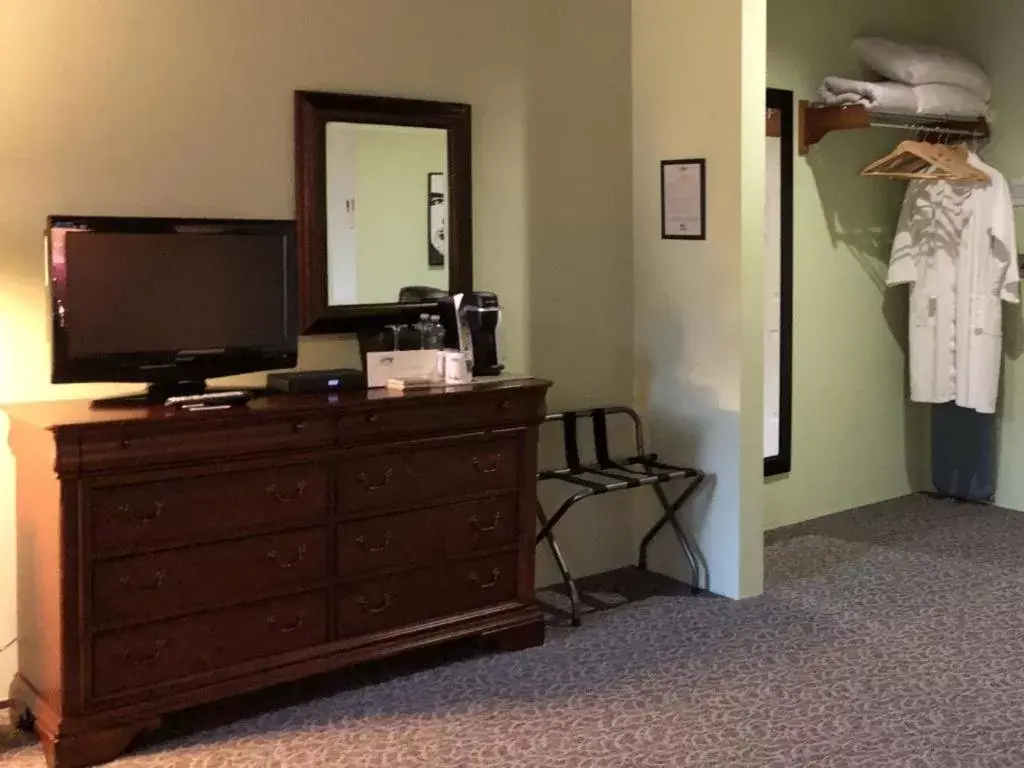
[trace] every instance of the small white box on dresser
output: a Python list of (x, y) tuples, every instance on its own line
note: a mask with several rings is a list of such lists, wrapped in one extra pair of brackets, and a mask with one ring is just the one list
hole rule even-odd
[(436, 379), (439, 384), (443, 383), (443, 352), (438, 350), (398, 350), (394, 351), (366, 353), (366, 376), (368, 388), (386, 387), (389, 379), (418, 379), (429, 378)]

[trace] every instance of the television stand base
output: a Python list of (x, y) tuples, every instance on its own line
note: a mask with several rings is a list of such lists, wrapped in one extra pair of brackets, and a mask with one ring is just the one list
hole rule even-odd
[(204, 380), (179, 382), (168, 384), (164, 383), (148, 385), (146, 391), (134, 394), (104, 398), (94, 400), (89, 404), (93, 408), (127, 408), (163, 405), (169, 397), (178, 396), (196, 395), (211, 392)]

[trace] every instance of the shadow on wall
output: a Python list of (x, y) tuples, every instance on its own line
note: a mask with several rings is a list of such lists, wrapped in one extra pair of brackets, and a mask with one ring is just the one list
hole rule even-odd
[[(650, 360), (637, 358), (638, 401), (637, 406), (641, 414), (646, 414), (646, 449), (668, 462), (699, 467), (706, 471), (716, 465), (716, 459), (702, 438), (703, 434), (720, 434), (709, 430), (708, 423), (699, 423), (692, 414), (704, 414), (706, 420), (731, 418), (735, 421), (738, 435), (738, 417), (722, 412), (713, 389), (686, 386), (682, 377), (674, 381), (665, 380), (664, 367), (659, 365), (663, 380), (656, 379)], [(713, 505), (717, 498), (717, 476), (709, 471), (703, 487), (687, 504), (680, 514), (680, 520), (695, 541), (704, 560), (711, 546)], [(693, 575), (679, 544), (668, 530), (663, 530), (652, 542), (649, 552), (651, 569), (687, 583), (693, 584)], [(633, 533), (636, 543), (662, 515), (654, 493), (641, 489), (634, 492), (637, 500)], [(675, 402), (686, 404), (686, 413), (679, 410), (666, 413), (664, 406), (651, 406), (652, 402), (659, 404)], [(659, 338), (658, 348), (682, 350), (683, 338), (673, 338), (674, 346), (665, 346), (665, 338)], [(666, 487), (669, 497), (674, 499), (686, 487), (681, 483)], [(673, 390), (671, 396), (664, 390)], [(717, 574), (709, 573), (713, 580)]]
[[(1009, 361), (1018, 361), (1024, 354), (1024, 311), (1021, 304), (1011, 304), (1003, 303), (1004, 354)], [(1004, 423), (1017, 421), (1016, 398), (1006, 392), (1007, 373), (1004, 366), (1003, 374), (1000, 378), (997, 405), (998, 424), (1000, 429)]]
[[(550, 25), (537, 32), (537, 46), (525, 87), (526, 115), (522, 139), (525, 150), (526, 262), (523, 309), (526, 314), (524, 359), (531, 374), (552, 379), (555, 383), (547, 398), (550, 411), (632, 404), (632, 221), (631, 217), (632, 161), (628, 31), (617, 37), (617, 45), (598, 44), (567, 14), (554, 14)], [(632, 529), (633, 493), (620, 493), (587, 500), (568, 513), (555, 532), (575, 577), (629, 565), (634, 559)], [(540, 464), (543, 469), (564, 464), (559, 427), (551, 425), (542, 432)], [(538, 549), (538, 585), (560, 581), (546, 547)], [(619, 59), (623, 76), (603, 82), (593, 79), (594, 62)], [(541, 499), (552, 512), (567, 491), (556, 482), (541, 485)], [(571, 61), (550, 59), (559, 39), (576, 52)], [(580, 130), (585, 125), (600, 125), (600, 130)]]
[[(0, 492), (0, 582), (5, 588), (0, 591), (0, 648), (4, 648), (17, 633), (17, 595), (14, 587), (17, 579), (16, 550), (16, 518), (14, 513), (16, 492), (13, 455), (8, 450), (9, 420), (5, 414), (0, 413)], [(6, 698), (6, 687), (17, 670), (17, 646), (14, 645), (0, 652), (0, 697)]]
[(905, 192), (905, 185), (895, 180), (861, 177), (860, 172), (866, 165), (890, 151), (896, 142), (904, 137), (899, 132), (881, 131), (831, 134), (813, 148), (807, 159), (813, 175), (836, 258), (852, 257), (879, 292), (880, 308), (890, 333), (904, 354), (904, 449), (905, 467), (912, 488), (931, 489), (930, 468), (930, 423), (928, 409), (909, 401), (909, 363), (908, 344), (909, 296), (907, 286), (887, 288), (886, 281), (890, 254)]

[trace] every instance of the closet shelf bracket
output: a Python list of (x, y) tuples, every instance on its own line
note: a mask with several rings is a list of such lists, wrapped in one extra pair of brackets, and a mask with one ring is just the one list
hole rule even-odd
[(972, 119), (953, 119), (915, 115), (901, 115), (872, 112), (862, 105), (837, 106), (815, 104), (802, 99), (799, 104), (799, 153), (806, 156), (812, 146), (818, 143), (830, 132), (840, 130), (851, 130), (875, 127), (909, 131), (921, 134), (929, 133), (985, 140), (990, 137), (990, 126), (984, 118)]

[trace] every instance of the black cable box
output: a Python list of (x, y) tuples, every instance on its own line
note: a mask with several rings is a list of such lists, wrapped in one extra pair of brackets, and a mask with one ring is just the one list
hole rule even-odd
[(291, 394), (304, 394), (327, 393), (345, 390), (360, 390), (366, 388), (366, 379), (361, 371), (353, 369), (335, 369), (331, 370), (280, 372), (267, 375), (267, 388), (273, 391)]

